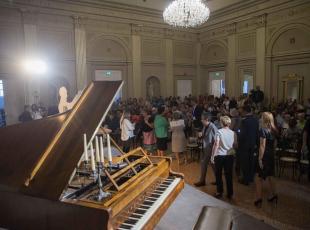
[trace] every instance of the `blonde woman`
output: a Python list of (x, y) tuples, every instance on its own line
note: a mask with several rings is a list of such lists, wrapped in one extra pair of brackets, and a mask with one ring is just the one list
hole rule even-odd
[(215, 138), (215, 142), (213, 146), (212, 153), (211, 161), (215, 166), (216, 182), (217, 188), (217, 192), (215, 195), (216, 198), (221, 198), (223, 193), (223, 189), (222, 170), (224, 169), (228, 199), (231, 199), (233, 195), (233, 182), (232, 180), (233, 174), (234, 150), (237, 146), (237, 138), (236, 133), (229, 128), (231, 124), (231, 119), (227, 116), (221, 116), (220, 120), (222, 128), (218, 130)]
[(274, 123), (274, 118), (271, 112), (263, 112), (262, 115), (262, 127), (260, 130), (260, 142), (259, 151), (258, 166), (256, 182), (256, 200), (253, 204), (257, 207), (261, 207), (262, 201), (262, 184), (263, 180), (267, 180), (269, 188), (270, 194), (269, 199), (268, 197), (268, 202), (277, 202), (278, 197), (275, 192), (274, 186), (272, 182), (271, 178), (274, 174), (274, 151), (276, 144), (276, 136), (278, 133)]

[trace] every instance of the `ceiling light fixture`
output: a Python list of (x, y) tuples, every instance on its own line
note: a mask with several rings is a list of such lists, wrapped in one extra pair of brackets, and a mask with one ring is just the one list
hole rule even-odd
[(163, 15), (164, 21), (168, 24), (177, 27), (186, 27), (184, 28), (192, 27), (196, 27), (201, 25), (207, 21), (209, 17), (210, 13), (210, 11), (206, 4), (201, 0), (175, 0), (164, 10)]

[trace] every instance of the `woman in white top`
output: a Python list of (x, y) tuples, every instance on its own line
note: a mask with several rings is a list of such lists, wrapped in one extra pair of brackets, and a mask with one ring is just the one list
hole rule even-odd
[(122, 116), (120, 120), (121, 138), (121, 139), (123, 143), (123, 152), (127, 153), (128, 152), (130, 151), (130, 147), (131, 147), (134, 134), (135, 125), (130, 120), (130, 112), (126, 111), (125, 111)]
[(216, 198), (221, 198), (223, 193), (223, 188), (222, 171), (224, 167), (227, 192), (227, 196), (230, 200), (233, 195), (233, 183), (232, 179), (233, 173), (234, 149), (234, 146), (236, 149), (237, 142), (237, 138), (236, 133), (229, 128), (231, 124), (231, 119), (227, 116), (221, 116), (220, 120), (222, 128), (218, 130), (213, 147), (212, 152), (211, 162), (215, 164), (216, 183), (217, 187), (217, 192), (215, 195)]

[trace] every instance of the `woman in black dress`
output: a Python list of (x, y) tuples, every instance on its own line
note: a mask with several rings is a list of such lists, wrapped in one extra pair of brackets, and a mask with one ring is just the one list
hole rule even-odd
[(255, 206), (260, 207), (262, 203), (262, 182), (267, 180), (268, 185), (269, 187), (270, 195), (267, 200), (270, 202), (277, 202), (278, 196), (276, 195), (273, 183), (270, 177), (274, 176), (274, 151), (276, 144), (276, 140), (277, 130), (274, 124), (274, 119), (272, 113), (268, 112), (264, 112), (262, 115), (262, 127), (260, 130), (260, 142), (259, 153), (257, 173), (258, 175), (256, 181), (256, 200), (254, 203)]

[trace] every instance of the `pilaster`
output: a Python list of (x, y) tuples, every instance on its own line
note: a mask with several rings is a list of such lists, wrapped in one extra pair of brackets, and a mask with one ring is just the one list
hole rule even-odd
[(83, 23), (83, 19), (81, 17), (75, 16), (73, 17), (74, 21), (74, 26), (75, 46), (75, 56), (76, 76), (77, 90), (83, 90), (87, 85), (87, 72), (86, 53), (86, 45), (87, 47), (86, 38), (86, 34), (85, 27)]

